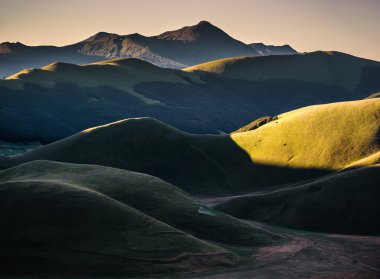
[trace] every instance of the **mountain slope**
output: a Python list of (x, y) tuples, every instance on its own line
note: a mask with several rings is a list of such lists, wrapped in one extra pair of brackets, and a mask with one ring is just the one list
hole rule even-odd
[(380, 233), (380, 224), (379, 220), (380, 208), (378, 201), (380, 197), (380, 190), (378, 183), (380, 179), (380, 164), (372, 166), (335, 174), (300, 185), (291, 186), (268, 193), (247, 195), (222, 202), (214, 207), (217, 209), (240, 218), (260, 221), (280, 226), (312, 231), (349, 234), (376, 235)]
[(220, 29), (206, 21), (202, 21), (196, 25), (184, 27), (178, 30), (169, 31), (156, 36), (146, 37), (139, 34), (134, 34), (123, 36), (119, 36), (115, 34), (99, 33), (92, 37), (86, 40), (84, 45), (80, 51), (83, 54), (104, 56), (108, 58), (121, 57), (132, 57), (139, 58), (164, 67), (180, 68), (186, 65), (192, 65), (207, 61), (225, 57), (244, 55), (259, 55), (256, 51), (243, 43), (234, 39)]
[(33, 83), (44, 87), (51, 88), (58, 84), (66, 83), (78, 85), (83, 88), (88, 87), (110, 86), (127, 92), (133, 96), (139, 98), (144, 102), (148, 104), (154, 104), (159, 102), (145, 97), (134, 90), (134, 85), (141, 82), (154, 81), (178, 83), (188, 83), (175, 73), (169, 70), (161, 68), (137, 59), (114, 59), (80, 66), (78, 65), (59, 62), (48, 65), (39, 69), (28, 69), (15, 74), (5, 79), (10, 80), (23, 81), (18, 85), (22, 88), (24, 83)]
[(234, 133), (230, 136), (241, 148), (251, 155), (252, 161), (264, 164), (270, 164), (300, 168), (306, 168), (331, 169), (338, 170), (358, 160), (379, 152), (380, 114), (380, 100), (374, 99), (368, 99), (363, 101), (345, 102), (313, 106), (303, 108), (279, 115), (276, 119), (252, 131), (240, 133)]
[(85, 56), (79, 53), (77, 45), (72, 45), (63, 47), (47, 46), (27, 46), (19, 42), (15, 43), (5, 42), (0, 44), (0, 77), (2, 78), (18, 72), (24, 69), (35, 68), (39, 68), (51, 63), (59, 61), (70, 63), (75, 63), (80, 64), (85, 63), (89, 63), (103, 60), (103, 58), (94, 56)]
[(46, 143), (61, 139), (89, 127), (100, 125), (126, 118), (147, 116), (160, 120), (190, 133), (210, 133), (231, 132), (255, 119), (265, 115), (273, 117), (283, 112), (310, 105), (349, 100), (361, 99), (380, 89), (380, 63), (337, 53), (330, 54), (321, 52), (300, 55), (282, 56), (269, 56), (257, 58), (242, 58), (210, 62), (215, 68), (200, 64), (198, 72), (195, 68), (183, 71), (161, 68), (137, 59), (116, 59), (79, 66), (65, 63), (53, 63), (42, 68), (25, 70), (0, 81), (0, 140), (12, 142), (35, 141)]
[(117, 201), (128, 205), (145, 214), (164, 223), (204, 240), (211, 240), (233, 244), (257, 245), (271, 241), (277, 237), (267, 232), (246, 224), (237, 219), (208, 208), (190, 197), (185, 192), (162, 180), (149, 175), (123, 170), (92, 165), (83, 165), (63, 163), (48, 161), (34, 161), (3, 171), (0, 176), (0, 182), (15, 181), (41, 181), (46, 182), (61, 181), (100, 193)]
[(250, 57), (230, 58), (208, 62), (185, 69), (184, 70), (190, 72), (199, 71), (197, 72), (215, 73), (224, 77), (254, 81), (260, 80), (277, 79), (296, 79), (308, 82), (339, 86), (351, 91), (355, 90), (359, 86), (364, 70), (374, 68), (374, 70), (379, 70), (379, 62), (358, 58), (347, 54), (336, 52), (322, 52), (318, 51), (307, 54), (303, 54), (288, 56)]
[(0, 160), (0, 164), (4, 167), (39, 159), (78, 163), (86, 163), (109, 166), (146, 173), (159, 177), (193, 194), (204, 195), (221, 195), (248, 192), (270, 186), (292, 182), (319, 176), (354, 165), (363, 166), (379, 162), (379, 123), (380, 99), (368, 99), (364, 100), (308, 107), (280, 115), (277, 120), (268, 123), (252, 131), (217, 136), (207, 135), (193, 135), (182, 132), (155, 120), (146, 118), (138, 119), (129, 119), (86, 130), (73, 136), (24, 154)]
[[(239, 259), (233, 252), (194, 237), (155, 218), (188, 228), (193, 227), (200, 235), (217, 239), (218, 229), (229, 230), (230, 237), (255, 245), (255, 235), (257, 245), (271, 244), (275, 236), (194, 202), (186, 194), (167, 183), (156, 178), (141, 174), (98, 166), (64, 164), (46, 161), (36, 161), (0, 172), (1, 211), (0, 209), (2, 233), (0, 237), (2, 261), (8, 263), (2, 267), (0, 274), (25, 275), (108, 275), (135, 275), (208, 269), (212, 267), (233, 266), (239, 264)], [(197, 223), (204, 222), (213, 223), (215, 228), (197, 228)], [(183, 221), (184, 214), (193, 222), (180, 224), (176, 219)], [(183, 216), (171, 216), (175, 209), (180, 210), (178, 214)], [(198, 208), (203, 208), (204, 212), (198, 212)], [(156, 203), (163, 205), (157, 208)]]

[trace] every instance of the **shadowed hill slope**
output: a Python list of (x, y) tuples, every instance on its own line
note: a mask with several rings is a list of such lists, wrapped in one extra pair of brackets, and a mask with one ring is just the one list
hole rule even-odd
[[(147, 104), (158, 104), (159, 102), (145, 97), (134, 90), (134, 86), (140, 82), (155, 81), (174, 83), (187, 83), (186, 80), (172, 71), (155, 66), (147, 62), (136, 59), (115, 59), (79, 66), (79, 65), (57, 62), (46, 66), (40, 69), (27, 69), (6, 78), (7, 81), (11, 80), (10, 88), (21, 89), (25, 88), (25, 83), (32, 83), (47, 88), (51, 88), (58, 84), (75, 84), (82, 88), (91, 87), (110, 86), (126, 92), (135, 97), (139, 98)], [(192, 75), (184, 75), (190, 78)]]
[(229, 243), (254, 245), (269, 242), (277, 236), (256, 228), (232, 217), (210, 209), (189, 197), (184, 191), (158, 178), (149, 175), (113, 168), (90, 165), (69, 164), (51, 161), (33, 161), (1, 172), (0, 182), (14, 181), (59, 182), (75, 185), (100, 193), (117, 201), (128, 205), (141, 212), (173, 227), (179, 229), (199, 238)]
[[(242, 58), (210, 62), (226, 69), (221, 72), (217, 71), (203, 72), (196, 71), (188, 72), (161, 68), (137, 59), (117, 59), (79, 66), (65, 63), (54, 63), (39, 69), (27, 69), (0, 81), (0, 140), (11, 142), (36, 141), (47, 143), (64, 138), (89, 127), (97, 126), (127, 118), (145, 116), (155, 118), (190, 133), (226, 133), (234, 131), (256, 118), (266, 115), (274, 116), (287, 111), (310, 105), (349, 100), (361, 99), (380, 89), (379, 76), (380, 63), (337, 53), (320, 53), (302, 54), (301, 55), (260, 57), (256, 59)], [(205, 65), (200, 65), (201, 70)]]
[(281, 238), (266, 231), (247, 224), (195, 202), (182, 191), (159, 179), (143, 174), (93, 165), (78, 165), (45, 161), (35, 161), (0, 172), (0, 209), (2, 233), (0, 237), (2, 262), (8, 263), (1, 269), (0, 274), (41, 275), (124, 275), (151, 274), (167, 272), (192, 271), (239, 264), (238, 256), (226, 249), (199, 239), (188, 233), (194, 234), (203, 239), (249, 245), (271, 245)]
[(335, 174), (304, 184), (292, 186), (266, 193), (249, 195), (228, 200), (219, 204), (215, 208), (232, 215), (241, 218), (265, 222), (271, 224), (304, 230), (323, 232), (351, 234), (365, 234), (379, 235), (380, 221), (378, 217), (380, 213), (380, 206), (378, 202), (380, 198), (380, 190), (379, 186), (380, 176), (380, 164)]
[(380, 68), (379, 62), (355, 57), (344, 53), (336, 52), (324, 52), (319, 51), (311, 53), (286, 56), (250, 57), (240, 57), (217, 60), (198, 65), (184, 69), (189, 72), (198, 72), (215, 73), (221, 76), (236, 79), (250, 80), (252, 81), (272, 79), (294, 79), (301, 80), (306, 82), (319, 83), (338, 86), (346, 89), (350, 91), (354, 91), (358, 87), (361, 80), (364, 69), (371, 68), (377, 69)]
[(357, 164), (361, 166), (376, 163), (379, 159), (379, 144), (378, 140), (380, 100), (376, 99), (357, 101), (307, 107), (281, 115), (277, 119), (252, 131), (228, 135), (193, 135), (182, 132), (153, 119), (146, 118), (125, 120), (86, 130), (71, 137), (18, 156), (0, 159), (0, 162), (4, 167), (38, 159), (43, 159), (67, 162), (103, 165), (147, 173), (161, 178), (193, 194), (220, 195), (230, 193), (247, 192), (267, 186), (287, 183), (321, 175)]
[(73, 45), (63, 47), (49, 46), (28, 46), (19, 42), (15, 43), (5, 42), (0, 44), (0, 78), (6, 77), (24, 69), (31, 68), (38, 68), (57, 61), (62, 61), (68, 63), (74, 63), (78, 64), (83, 63), (89, 63), (102, 60), (105, 58), (93, 56), (84, 56), (77, 51), (77, 46)]

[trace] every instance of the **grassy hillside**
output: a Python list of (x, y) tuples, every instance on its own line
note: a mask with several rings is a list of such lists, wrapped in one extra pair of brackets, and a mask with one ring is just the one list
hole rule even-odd
[(0, 164), (4, 167), (38, 159), (43, 159), (67, 162), (93, 164), (109, 166), (146, 173), (159, 177), (193, 194), (212, 195), (247, 192), (269, 186), (297, 181), (323, 175), (352, 165), (356, 163), (361, 166), (376, 163), (378, 159), (379, 145), (378, 141), (380, 100), (376, 99), (338, 103), (304, 108), (281, 115), (277, 119), (251, 131), (218, 136), (210, 135), (193, 135), (185, 133), (152, 119), (147, 118), (129, 119), (86, 130), (71, 137), (18, 156), (0, 160)]
[(258, 244), (268, 242), (275, 236), (248, 225), (236, 219), (206, 207), (189, 197), (185, 192), (162, 180), (149, 175), (107, 167), (101, 167), (93, 165), (83, 165), (63, 163), (51, 161), (34, 161), (1, 172), (0, 182), (17, 180), (48, 181), (61, 181), (95, 191), (134, 208), (162, 222), (200, 238), (230, 243)]
[(11, 142), (36, 142), (48, 143), (64, 138), (89, 127), (97, 126), (127, 118), (138, 117), (149, 117), (154, 118), (191, 133), (229, 133), (264, 115), (275, 115), (309, 105), (360, 99), (380, 90), (380, 63), (339, 53), (317, 53), (283, 56), (271, 56), (256, 58), (235, 58), (210, 62), (215, 68), (204, 65), (183, 71), (161, 68), (137, 59), (117, 59), (78, 66), (66, 63), (54, 63), (38, 69), (27, 69), (0, 81), (0, 140)]
[(323, 52), (320, 51), (311, 53), (287, 56), (251, 57), (242, 57), (221, 59), (183, 69), (188, 72), (213, 73), (226, 77), (235, 79), (254, 80), (252, 81), (271, 79), (295, 79), (315, 83), (319, 83), (339, 86), (351, 91), (355, 90), (361, 80), (362, 74), (364, 69), (370, 67), (379, 68), (379, 62), (359, 58), (339, 52)]
[[(215, 241), (253, 246), (273, 245), (281, 238), (269, 232), (255, 227), (196, 202), (181, 190), (157, 178), (148, 175), (94, 165), (79, 165), (46, 161), (34, 161), (0, 172), (0, 209), (2, 233), (0, 237), (2, 261), (7, 262), (7, 268), (2, 268), (1, 273), (51, 275), (122, 275), (151, 274), (176, 271), (203, 270), (213, 267), (234, 266), (239, 263), (239, 257), (232, 252), (218, 246)], [(212, 239), (214, 244), (199, 239)]]
[(36, 84), (45, 87), (51, 88), (60, 83), (68, 83), (75, 84), (81, 87), (88, 87), (111, 86), (129, 93), (148, 104), (156, 104), (160, 102), (145, 97), (134, 90), (133, 86), (143, 81), (155, 81), (179, 83), (188, 83), (172, 71), (157, 67), (147, 62), (136, 59), (115, 59), (79, 66), (79, 65), (57, 62), (38, 69), (27, 69), (6, 78), (5, 80), (16, 80), (20, 81), (20, 88), (24, 87), (26, 82)]
[(378, 217), (380, 213), (380, 206), (378, 202), (380, 195), (379, 181), (380, 177), (380, 164), (354, 170), (338, 173), (304, 184), (292, 186), (266, 193), (249, 195), (232, 199), (219, 204), (214, 208), (240, 218), (256, 220), (281, 226), (313, 231), (349, 234), (376, 235), (380, 234), (380, 221)]
[(231, 138), (245, 151), (249, 154), (253, 162), (297, 168), (314, 168), (336, 170), (340, 169), (358, 160), (379, 152), (380, 110), (380, 99), (369, 99), (361, 101), (346, 102), (307, 107), (279, 115), (277, 119), (270, 122), (253, 131), (232, 134)]

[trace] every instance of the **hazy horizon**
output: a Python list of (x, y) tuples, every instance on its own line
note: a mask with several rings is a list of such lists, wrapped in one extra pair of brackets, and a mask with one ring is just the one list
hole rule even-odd
[(156, 35), (169, 30), (174, 30), (184, 26), (193, 25), (202, 20), (208, 21), (220, 28), (233, 37), (246, 43), (261, 42), (267, 44), (280, 45), (289, 44), (298, 51), (305, 52), (320, 50), (335, 50), (366, 58), (380, 61), (380, 34), (377, 30), (380, 26), (380, 18), (377, 13), (380, 9), (380, 1), (372, 0), (359, 1), (349, 0), (318, 1), (306, 0), (271, 1), (241, 0), (219, 2), (215, 0), (196, 0), (186, 3), (174, 0), (154, 1), (143, 0), (138, 2), (116, 0), (102, 1), (53, 1), (1, 0), (0, 5), (0, 41), (20, 42), (29, 45), (53, 45), (60, 46), (75, 43), (101, 31), (123, 35), (133, 33), (139, 33), (146, 36)]

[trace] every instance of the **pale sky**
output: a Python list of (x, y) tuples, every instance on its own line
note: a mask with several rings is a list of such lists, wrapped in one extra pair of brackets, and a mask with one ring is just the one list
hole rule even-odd
[(21, 42), (28, 45), (65, 45), (80, 41), (100, 31), (122, 34), (139, 33), (145, 35), (154, 35), (170, 30), (174, 30), (187, 25), (193, 25), (202, 20), (206, 20), (219, 27), (235, 38), (246, 43), (261, 42), (268, 44), (289, 44), (299, 51), (336, 50), (371, 59), (380, 61), (380, 0), (224, 0), (77, 0), (0, 0), (0, 41)]

